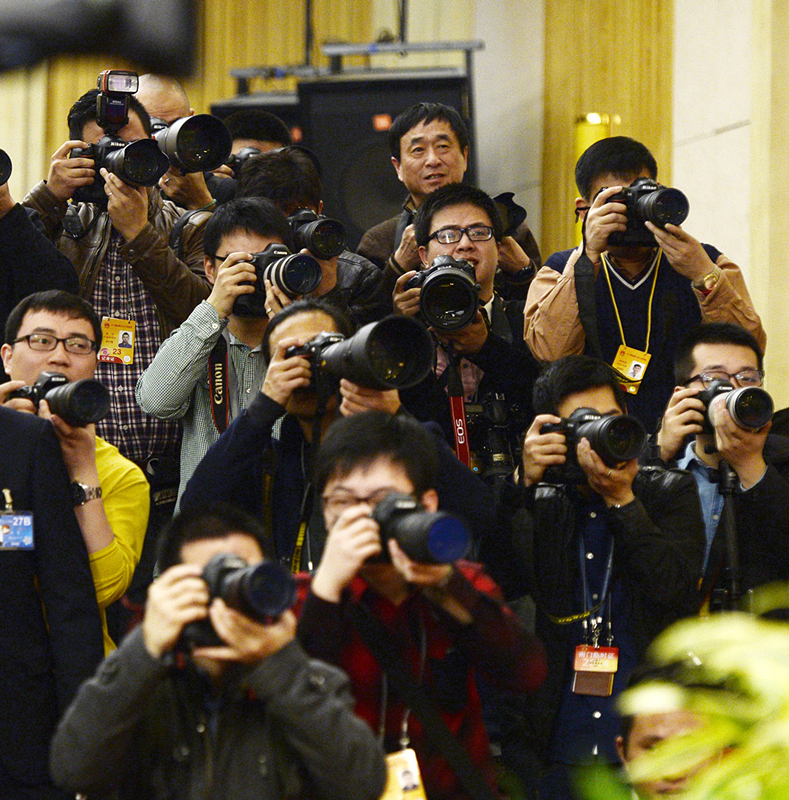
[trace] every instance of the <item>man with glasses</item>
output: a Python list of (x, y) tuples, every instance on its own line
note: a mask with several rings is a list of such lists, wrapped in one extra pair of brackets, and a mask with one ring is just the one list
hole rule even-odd
[(60, 373), (71, 381), (94, 378), (101, 332), (100, 320), (90, 305), (79, 297), (57, 289), (29, 295), (13, 309), (6, 324), (5, 342), (0, 350), (4, 366), (12, 381), (0, 385), (0, 400), (5, 406), (51, 419), (59, 441), (71, 484), (75, 514), (86, 544), (102, 619), (105, 653), (114, 648), (104, 612), (106, 606), (124, 596), (140, 557), (149, 513), (149, 486), (140, 468), (121, 455), (117, 449), (96, 435), (94, 425), (77, 427), (50, 413), (45, 399), (37, 407), (30, 398), (8, 396), (25, 385), (33, 385), (42, 372)]
[(785, 438), (769, 434), (770, 422), (757, 431), (737, 426), (723, 402), (715, 402), (711, 410), (712, 430), (704, 424), (708, 415), (705, 405), (697, 396), (717, 380), (727, 381), (735, 388), (762, 385), (764, 375), (762, 352), (755, 338), (745, 329), (729, 323), (705, 323), (691, 331), (678, 349), (675, 361), (676, 387), (665, 412), (657, 438), (660, 458), (690, 471), (697, 480), (704, 515), (707, 543), (702, 590), (706, 597), (723, 581), (726, 547), (723, 526), (719, 526), (724, 500), (718, 489), (718, 466), (723, 458), (736, 474), (737, 482), (734, 504), (742, 588), (746, 590), (773, 580), (787, 580), (789, 575), (789, 443)]
[[(416, 240), (423, 269), (431, 266), (438, 256), (447, 256), (468, 262), (473, 268), (479, 288), (479, 307), (470, 323), (458, 330), (449, 331), (432, 328), (437, 344), (436, 374), (415, 388), (401, 393), (405, 406), (419, 418), (435, 420), (441, 424), (451, 441), (455, 439), (455, 424), (451, 417), (445, 388), (459, 373), (465, 402), (485, 406), (493, 402), (500, 403), (506, 413), (512, 447), (516, 446), (522, 432), (530, 423), (532, 385), (539, 368), (522, 339), (524, 301), (504, 301), (493, 291), (502, 238), (502, 225), (496, 206), (488, 195), (478, 189), (459, 183), (445, 186), (430, 194), (420, 207), (415, 219)], [(419, 314), (422, 288), (408, 288), (408, 283), (418, 272), (411, 270), (398, 279), (393, 297), (396, 312), (412, 316)]]

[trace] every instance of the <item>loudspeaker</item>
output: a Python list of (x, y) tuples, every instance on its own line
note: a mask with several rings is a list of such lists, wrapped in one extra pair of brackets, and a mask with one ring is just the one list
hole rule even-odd
[(295, 142), (300, 140), (302, 128), (302, 118), (299, 106), (299, 98), (295, 92), (259, 92), (241, 95), (224, 100), (221, 100), (211, 105), (210, 109), (212, 114), (223, 119), (235, 111), (251, 109), (265, 111), (275, 115), (283, 121), (291, 132)]
[[(455, 70), (402, 71), (377, 73), (365, 78), (347, 74), (299, 82), (298, 91), (303, 131), (303, 144), (316, 154), (322, 167), (324, 214), (341, 220), (346, 227), (348, 248), (354, 249), (367, 229), (399, 213), (407, 193), (392, 167), (387, 132), (393, 118), (417, 102), (440, 102), (457, 109), (472, 132), (473, 126), (469, 116), (469, 81), (466, 75)], [(465, 180), (474, 180), (475, 168), (471, 159)]]

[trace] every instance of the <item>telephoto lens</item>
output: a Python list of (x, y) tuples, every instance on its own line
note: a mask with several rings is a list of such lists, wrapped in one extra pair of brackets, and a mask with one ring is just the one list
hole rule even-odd
[(758, 430), (768, 423), (772, 418), (774, 410), (774, 404), (772, 398), (762, 387), (748, 386), (735, 389), (729, 381), (721, 380), (715, 380), (703, 391), (696, 396), (704, 403), (706, 409), (704, 431), (711, 434), (714, 430), (714, 415), (713, 404), (718, 396), (723, 396), (724, 403), (733, 420), (740, 428), (748, 430)]
[(100, 421), (109, 413), (110, 405), (109, 393), (104, 385), (94, 379), (84, 379), (71, 383), (67, 383), (47, 391), (44, 396), (53, 414), (58, 415), (71, 426), (81, 427)]
[(648, 438), (642, 423), (635, 417), (626, 414), (610, 416), (602, 416), (594, 412), (597, 418), (580, 421), (576, 428), (575, 439), (587, 438), (591, 447), (600, 457), (606, 465), (613, 468), (624, 462), (638, 457), (642, 451)]
[(127, 184), (137, 186), (152, 186), (157, 184), (159, 180), (169, 167), (169, 163), (160, 151), (155, 142), (149, 139), (142, 139), (111, 150), (106, 153), (103, 164), (108, 172), (115, 174)]
[(156, 133), (154, 137), (161, 151), (167, 158), (171, 164), (185, 174), (213, 170), (224, 164), (230, 155), (232, 148), (232, 137), (223, 121), (217, 117), (209, 114), (200, 114), (182, 118)]
[(378, 503), (371, 516), (380, 526), (382, 545), (386, 553), (386, 542), (393, 538), (409, 558), (416, 562), (426, 564), (442, 564), (451, 563), (463, 557), (468, 553), (471, 543), (470, 533), (460, 519), (442, 511), (430, 512), (412, 495), (393, 492)]
[(479, 295), (480, 289), (473, 266), (465, 260), (457, 260), (447, 254), (435, 258), (430, 267), (418, 273), (407, 282), (405, 288), (421, 287), (420, 298), (420, 314), (428, 325), (442, 331), (453, 331), (462, 329), (471, 323), (475, 317), (479, 306)]

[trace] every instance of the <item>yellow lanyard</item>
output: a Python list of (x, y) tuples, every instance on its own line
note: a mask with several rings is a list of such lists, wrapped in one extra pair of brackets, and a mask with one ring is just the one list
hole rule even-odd
[(291, 572), (294, 574), (299, 572), (303, 547), (307, 528), (307, 522), (305, 519), (300, 525), (297, 540), (291, 562)]
[[(644, 352), (648, 353), (651, 338), (652, 316), (652, 308), (658, 273), (659, 266), (662, 256), (662, 250), (659, 248), (656, 258), (653, 281), (649, 301), (648, 309), (647, 332)], [(623, 345), (627, 348), (624, 332), (614, 294), (609, 271), (609, 262), (607, 257), (604, 253), (602, 256), (603, 267), (619, 329)]]

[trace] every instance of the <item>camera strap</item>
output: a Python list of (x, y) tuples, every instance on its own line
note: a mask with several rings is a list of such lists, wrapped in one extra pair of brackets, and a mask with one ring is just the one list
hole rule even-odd
[(465, 408), (464, 389), (459, 364), (459, 360), (451, 348), (446, 348), (447, 364), (445, 371), (447, 379), (447, 392), (449, 397), (456, 456), (465, 466), (470, 466), (471, 458), (468, 436), (468, 431)]
[(498, 800), (497, 796), (469, 755), (449, 729), (440, 713), (428, 696), (423, 686), (417, 683), (406, 667), (387, 628), (367, 609), (359, 603), (350, 602), (350, 610), (353, 621), (360, 636), (374, 656), (398, 695), (420, 721), (426, 738), (444, 758), (462, 786), (473, 800)]
[(224, 335), (220, 335), (209, 356), (209, 387), (211, 402), (211, 411), (214, 424), (220, 434), (227, 429), (230, 419), (229, 386), (228, 388), (230, 367), (229, 363), (227, 342)]

